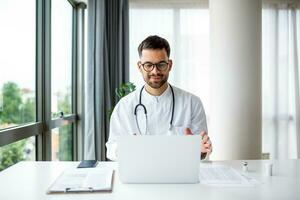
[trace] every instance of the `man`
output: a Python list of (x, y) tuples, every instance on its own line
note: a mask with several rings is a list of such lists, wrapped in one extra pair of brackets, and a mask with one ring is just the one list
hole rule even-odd
[(172, 60), (169, 59), (170, 53), (170, 46), (166, 40), (158, 36), (149, 36), (139, 45), (138, 49), (140, 60), (137, 64), (139, 70), (143, 77), (145, 84), (142, 88), (137, 90), (122, 98), (115, 107), (110, 120), (110, 133), (108, 141), (106, 144), (107, 148), (107, 157), (111, 160), (117, 160), (117, 147), (116, 138), (120, 135), (130, 134), (134, 135), (143, 134), (156, 134), (160, 135), (167, 134), (183, 134), (187, 135), (198, 134), (202, 135), (201, 148), (201, 159), (207, 156), (212, 150), (211, 142), (207, 134), (207, 128), (205, 112), (200, 99), (194, 95), (169, 84), (167, 79), (172, 68)]

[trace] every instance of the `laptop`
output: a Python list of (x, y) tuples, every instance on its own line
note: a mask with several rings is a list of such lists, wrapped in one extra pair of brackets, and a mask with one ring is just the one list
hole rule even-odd
[(121, 182), (126, 183), (199, 183), (200, 150), (200, 136), (198, 135), (189, 136), (181, 135), (172, 136), (160, 135), (139, 135), (135, 136), (131, 135), (129, 136), (120, 136), (117, 141), (118, 143), (118, 153), (119, 175)]

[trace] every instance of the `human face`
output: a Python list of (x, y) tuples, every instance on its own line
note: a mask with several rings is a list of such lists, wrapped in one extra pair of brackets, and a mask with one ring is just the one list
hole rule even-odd
[[(138, 67), (143, 76), (143, 78), (147, 85), (154, 89), (158, 89), (162, 87), (167, 81), (168, 80), (169, 72), (171, 71), (172, 65), (172, 60), (169, 60), (167, 53), (165, 49), (144, 49), (140, 58), (140, 60), (138, 63)], [(168, 67), (164, 70), (158, 70), (157, 66), (154, 67), (152, 71), (148, 72), (143, 68), (142, 64), (149, 63), (157, 64), (160, 63), (164, 63), (168, 63)]]

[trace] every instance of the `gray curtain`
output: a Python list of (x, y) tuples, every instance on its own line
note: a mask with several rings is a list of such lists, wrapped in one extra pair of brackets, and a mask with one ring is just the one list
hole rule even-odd
[(129, 21), (129, 15), (128, 0), (89, 0), (88, 3), (88, 58), (87, 68), (85, 72), (86, 85), (85, 90), (85, 105), (84, 128), (84, 159), (91, 159), (106, 160), (106, 153), (105, 144), (108, 138), (109, 130), (109, 119), (108, 112), (117, 101), (115, 93), (115, 88), (121, 84), (128, 81), (129, 77)]

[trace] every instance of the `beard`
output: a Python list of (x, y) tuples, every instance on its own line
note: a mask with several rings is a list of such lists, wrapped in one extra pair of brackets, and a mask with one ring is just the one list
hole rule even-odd
[(168, 74), (165, 75), (161, 74), (157, 74), (155, 75), (148, 75), (145, 77), (144, 78), (145, 81), (151, 88), (158, 89), (161, 87), (167, 82), (168, 78)]

